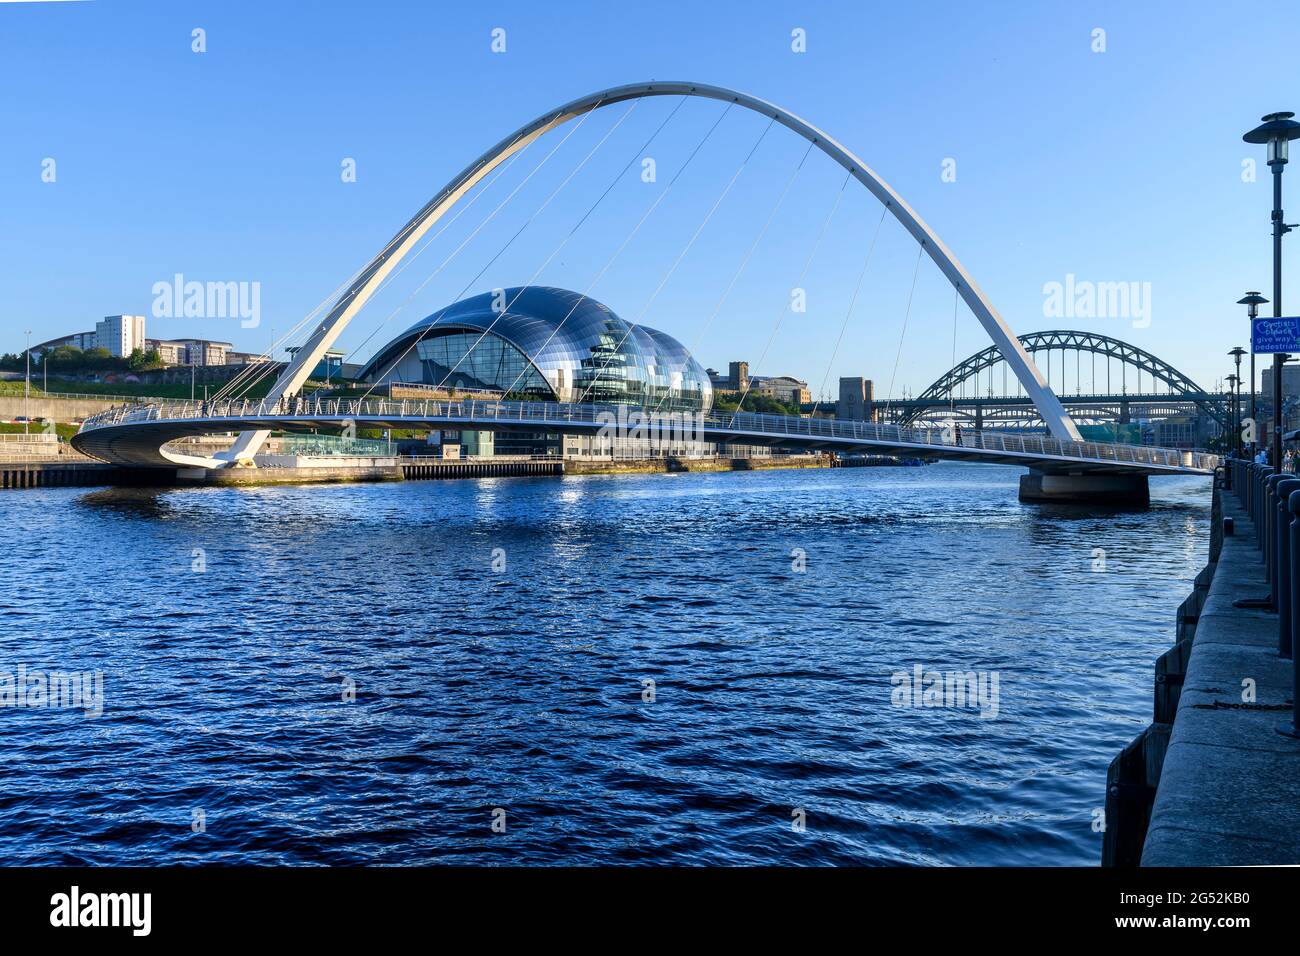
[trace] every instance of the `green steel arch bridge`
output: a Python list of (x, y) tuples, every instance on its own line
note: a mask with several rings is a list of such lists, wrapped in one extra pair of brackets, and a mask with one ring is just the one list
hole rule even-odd
[[(1100, 333), (1072, 330), (1052, 330), (1019, 335), (1019, 342), (1045, 372), (1050, 384), (1056, 378), (1056, 394), (1076, 422), (1125, 424), (1137, 419), (1159, 419), (1190, 415), (1198, 417), (1213, 433), (1230, 430), (1231, 398), (1225, 393), (1207, 391), (1166, 361), (1130, 343)], [(1044, 429), (1044, 424), (1032, 400), (1020, 390), (1013, 390), (999, 349), (991, 344), (952, 367), (916, 397), (878, 404), (884, 420), (906, 426), (954, 420), (975, 427)], [(1074, 390), (1070, 390), (1069, 371), (1074, 370)], [(1099, 358), (1103, 364), (1100, 376), (1096, 370)]]

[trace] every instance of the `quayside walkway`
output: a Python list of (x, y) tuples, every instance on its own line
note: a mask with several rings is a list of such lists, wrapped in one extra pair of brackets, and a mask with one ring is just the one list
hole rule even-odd
[[(1290, 573), (1292, 504), (1265, 490), (1272, 470), (1229, 461), (1232, 490), (1216, 486), (1216, 532), (1209, 565), (1198, 580), (1200, 586), (1179, 612), (1179, 643), (1156, 666), (1156, 722), (1113, 764), (1108, 796), (1107, 824), (1117, 823), (1119, 847), (1107, 832), (1112, 865), (1139, 864), (1143, 866), (1234, 866), (1300, 864), (1300, 740), (1278, 731), (1291, 726), (1295, 702), (1293, 661), (1279, 655), (1280, 642), (1291, 648), (1290, 592), (1300, 581)], [(1144, 840), (1124, 851), (1124, 833), (1134, 833), (1134, 793), (1155, 785)], [(1265, 608), (1236, 607), (1235, 602), (1270, 597), (1270, 574), (1281, 587), (1280, 614)], [(1138, 777), (1149, 775), (1145, 782), (1121, 771), (1126, 758)], [(1282, 498), (1300, 488), (1300, 481), (1282, 488)], [(1111, 809), (1125, 808), (1127, 816), (1112, 821)]]

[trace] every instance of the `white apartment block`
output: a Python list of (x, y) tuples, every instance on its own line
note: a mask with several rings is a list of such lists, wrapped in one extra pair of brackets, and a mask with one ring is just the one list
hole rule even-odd
[(128, 357), (136, 349), (145, 349), (145, 316), (117, 315), (106, 317), (95, 325), (94, 346), (105, 348), (113, 355), (119, 357)]

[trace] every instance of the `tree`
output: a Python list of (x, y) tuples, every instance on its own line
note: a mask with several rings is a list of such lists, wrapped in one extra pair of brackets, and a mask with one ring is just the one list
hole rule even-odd
[[(801, 413), (798, 407), (791, 407), (773, 398), (752, 393), (745, 394), (743, 411), (778, 415), (797, 416)], [(728, 395), (715, 395), (714, 408), (719, 411), (732, 411), (737, 409), (738, 401), (738, 396)]]
[(147, 352), (137, 346), (126, 360), (127, 369), (133, 371), (141, 371), (161, 367), (162, 363), (160, 353), (155, 348)]
[(108, 349), (103, 347), (96, 347), (83, 352), (83, 368), (96, 371), (111, 371), (120, 369), (123, 364), (121, 360), (114, 357)]
[(52, 368), (65, 369), (81, 368), (84, 358), (84, 354), (80, 348), (68, 345), (60, 345), (48, 351), (48, 358)]

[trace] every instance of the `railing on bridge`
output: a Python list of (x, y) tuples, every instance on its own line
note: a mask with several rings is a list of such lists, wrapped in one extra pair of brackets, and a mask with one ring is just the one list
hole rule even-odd
[(297, 398), (277, 401), (237, 399), (218, 402), (182, 402), (114, 408), (85, 419), (82, 432), (115, 425), (194, 419), (217, 422), (230, 418), (233, 431), (255, 428), (248, 420), (283, 419), (376, 419), (394, 422), (406, 418), (421, 422), (516, 422), (525, 427), (618, 425), (651, 430), (695, 430), (733, 433), (738, 441), (750, 434), (776, 438), (866, 441), (922, 448), (962, 448), (1050, 458), (1211, 471), (1220, 463), (1216, 455), (1156, 447), (1088, 442), (1065, 442), (1046, 436), (1013, 435), (986, 431), (904, 427), (890, 424), (737, 412), (643, 414), (626, 406), (547, 402), (463, 400), (459, 401)]

